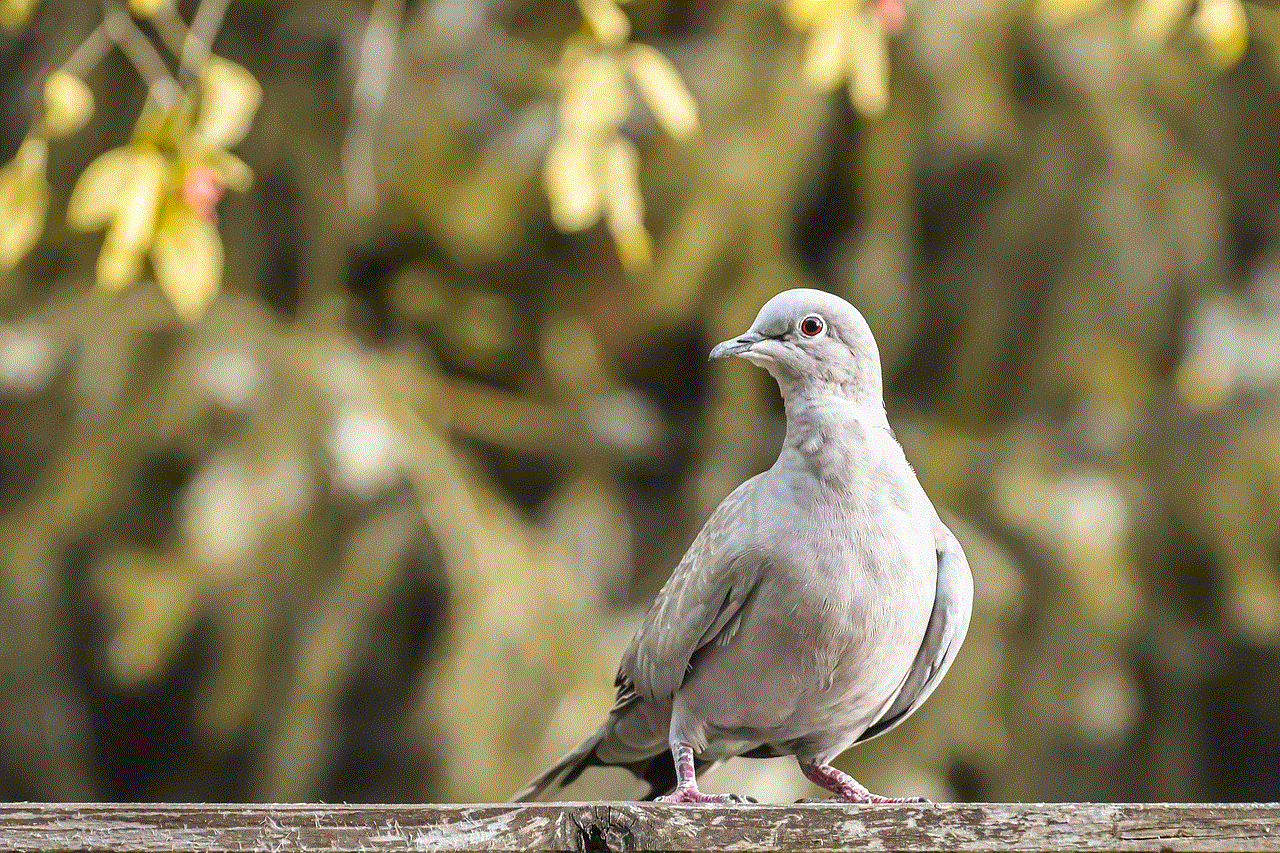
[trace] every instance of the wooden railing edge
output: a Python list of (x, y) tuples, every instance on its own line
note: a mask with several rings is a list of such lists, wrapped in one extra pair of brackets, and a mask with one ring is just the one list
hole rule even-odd
[(0, 850), (198, 853), (317, 851), (449, 851), (547, 851), (557, 853), (724, 853), (747, 850), (768, 853), (883, 851), (1138, 851), (1280, 851), (1280, 804), (985, 803), (864, 806), (829, 803), (785, 805), (695, 806), (623, 802), (588, 803), (371, 805), (343, 804), (73, 804), (13, 803), (0, 805)]

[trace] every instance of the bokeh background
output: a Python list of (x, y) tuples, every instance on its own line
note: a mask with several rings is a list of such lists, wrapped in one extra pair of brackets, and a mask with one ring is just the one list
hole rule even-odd
[[(978, 584), (971, 634), (948, 679), (911, 721), (839, 762), (875, 791), (943, 799), (1280, 800), (1280, 112), (1275, 5), (1224, 0), (787, 0), (459, 0), (2, 1), (0, 24), (0, 198), (0, 692), (0, 798), (44, 800), (499, 801), (596, 727), (611, 702), (613, 668), (647, 604), (717, 501), (772, 460), (783, 429), (775, 386), (748, 363), (706, 363), (708, 347), (743, 330), (771, 294), (794, 285), (832, 289), (861, 308), (882, 345), (889, 415), (927, 490), (964, 543)], [(779, 801), (809, 793), (791, 761), (732, 764), (708, 784)], [(73, 196), (95, 157), (125, 147), (134, 178), (105, 177)], [(232, 64), (205, 73), (199, 39)], [(579, 796), (625, 793), (596, 782)]]

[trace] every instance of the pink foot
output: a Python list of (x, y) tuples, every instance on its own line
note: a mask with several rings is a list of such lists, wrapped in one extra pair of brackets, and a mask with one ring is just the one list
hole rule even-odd
[(733, 794), (704, 794), (698, 790), (695, 775), (695, 760), (693, 748), (687, 743), (675, 740), (671, 746), (677, 777), (677, 786), (673, 792), (664, 796), (657, 797), (655, 801), (665, 803), (702, 803), (731, 804), (752, 803), (757, 802), (749, 797)]
[(899, 798), (887, 797), (875, 794), (870, 791), (848, 775), (830, 765), (817, 763), (809, 764), (801, 763), (801, 769), (805, 776), (813, 782), (836, 795), (836, 799), (844, 802), (864, 804), (901, 804), (924, 803), (929, 801), (919, 797)]
[(655, 802), (675, 804), (680, 803), (699, 803), (732, 804), (755, 803), (754, 799), (736, 794), (713, 794), (703, 793), (692, 787), (676, 788), (671, 794), (655, 798)]

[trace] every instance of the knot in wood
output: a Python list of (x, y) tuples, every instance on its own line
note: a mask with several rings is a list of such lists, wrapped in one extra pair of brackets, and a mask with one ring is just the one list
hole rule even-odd
[(633, 814), (606, 805), (597, 805), (572, 816), (575, 829), (574, 845), (577, 853), (634, 853), (636, 846)]

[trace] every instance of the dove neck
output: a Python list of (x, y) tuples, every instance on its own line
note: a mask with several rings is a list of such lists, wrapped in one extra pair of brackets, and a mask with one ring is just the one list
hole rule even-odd
[(831, 436), (845, 434), (841, 428), (857, 423), (864, 427), (889, 427), (882, 400), (878, 395), (873, 399), (848, 395), (827, 389), (796, 389), (783, 397), (786, 416), (786, 436), (785, 445), (808, 452)]

